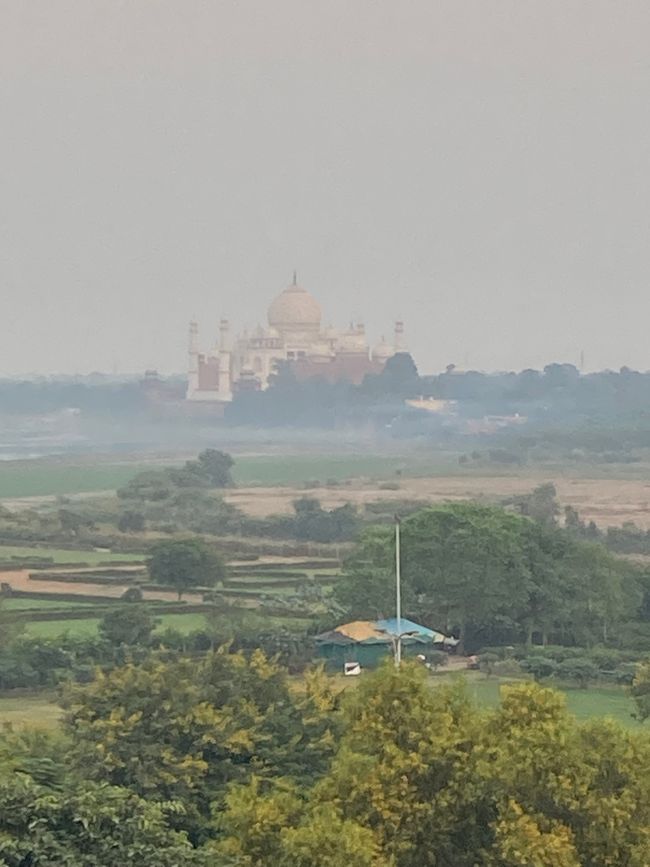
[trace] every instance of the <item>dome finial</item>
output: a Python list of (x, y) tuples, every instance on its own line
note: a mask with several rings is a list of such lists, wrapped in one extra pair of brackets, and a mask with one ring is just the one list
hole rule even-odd
[(293, 280), (292, 284), (293, 286), (297, 286), (297, 272), (295, 268), (293, 271)]

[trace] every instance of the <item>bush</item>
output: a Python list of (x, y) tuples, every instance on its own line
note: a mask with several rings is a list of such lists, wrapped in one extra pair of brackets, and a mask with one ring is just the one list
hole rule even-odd
[(597, 679), (599, 672), (597, 667), (591, 659), (585, 656), (581, 657), (565, 660), (559, 664), (557, 670), (558, 676), (566, 680), (575, 681), (582, 688), (586, 688), (592, 681)]
[(428, 661), (432, 669), (436, 669), (443, 666), (447, 665), (448, 661), (448, 656), (446, 652), (440, 651), (433, 651), (428, 654)]
[(147, 645), (151, 639), (151, 634), (157, 622), (144, 605), (129, 605), (127, 606), (120, 606), (108, 612), (102, 619), (98, 628), (101, 635), (113, 645)]
[(624, 654), (619, 650), (602, 647), (598, 647), (592, 649), (587, 655), (600, 670), (611, 671), (617, 668), (623, 660)]
[(143, 598), (142, 590), (138, 587), (128, 587), (120, 597), (122, 601), (129, 602), (141, 602)]
[(558, 667), (558, 663), (551, 658), (545, 656), (538, 655), (528, 657), (522, 660), (520, 664), (522, 669), (530, 674), (537, 680), (551, 677), (556, 674)]
[(487, 651), (479, 656), (479, 662), (480, 670), (487, 674), (488, 676), (492, 674), (494, 666), (499, 660), (498, 654)]

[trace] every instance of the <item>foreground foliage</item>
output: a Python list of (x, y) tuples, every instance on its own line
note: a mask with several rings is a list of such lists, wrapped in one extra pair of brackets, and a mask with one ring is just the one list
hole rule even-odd
[(432, 688), (425, 669), (408, 663), (398, 673), (391, 665), (367, 676), (342, 697), (318, 670), (297, 683), (258, 650), (247, 656), (224, 647), (199, 660), (156, 653), (139, 665), (130, 663), (68, 690), (63, 734), (55, 736), (4, 733), (0, 739), (0, 863), (9, 867), (188, 865), (219, 867), (586, 867), (643, 867), (650, 862), (650, 739), (646, 732), (628, 733), (607, 720), (578, 725), (556, 692), (528, 683), (503, 688), (500, 708), (480, 713), (467, 698), (462, 685)]

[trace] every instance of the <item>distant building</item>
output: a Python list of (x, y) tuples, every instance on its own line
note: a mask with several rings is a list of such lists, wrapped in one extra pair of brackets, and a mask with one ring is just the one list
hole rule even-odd
[(381, 372), (388, 358), (403, 350), (403, 322), (395, 322), (392, 342), (383, 339), (371, 350), (362, 323), (351, 323), (347, 330), (337, 330), (330, 326), (323, 328), (321, 308), (311, 294), (298, 285), (294, 274), (294, 282), (273, 300), (268, 310), (266, 327), (258, 326), (251, 334), (245, 331), (233, 338), (228, 320), (220, 321), (218, 345), (206, 352), (199, 349), (198, 324), (192, 321), (189, 333), (189, 360), (187, 400), (228, 403), (238, 390), (264, 390), (279, 361), (288, 363), (299, 380), (321, 377), (329, 382), (346, 381), (359, 384), (367, 374)]
[(328, 663), (339, 669), (349, 662), (357, 662), (363, 667), (375, 667), (387, 656), (394, 652), (394, 642), (401, 637), (403, 656), (414, 656), (435, 649), (441, 649), (455, 646), (458, 642), (454, 639), (404, 618), (398, 622), (393, 618), (375, 621), (355, 621), (339, 626), (333, 630), (316, 636), (315, 641), (318, 655)]

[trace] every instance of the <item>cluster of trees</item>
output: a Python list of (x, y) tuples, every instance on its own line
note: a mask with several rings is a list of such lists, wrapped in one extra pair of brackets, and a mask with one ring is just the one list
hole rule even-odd
[(50, 413), (73, 408), (92, 414), (100, 415), (109, 414), (133, 414), (143, 409), (145, 405), (144, 394), (138, 382), (100, 382), (88, 380), (53, 379), (21, 380), (8, 379), (0, 380), (0, 403), (7, 414), (33, 414)]
[(407, 353), (399, 353), (387, 361), (381, 373), (367, 376), (360, 386), (343, 381), (332, 383), (316, 378), (306, 381), (298, 380), (289, 363), (280, 363), (270, 381), (269, 389), (257, 392), (240, 392), (226, 410), (226, 420), (233, 425), (249, 424), (284, 427), (319, 427), (332, 428), (343, 421), (365, 425), (369, 420), (382, 425), (394, 416), (405, 398), (416, 397), (421, 391), (421, 381), (412, 357)]
[[(331, 383), (318, 379), (299, 381), (288, 364), (280, 364), (265, 392), (241, 392), (228, 409), (227, 418), (233, 424), (260, 424), (280, 426), (331, 427), (342, 423), (357, 424), (369, 422), (379, 426), (395, 422), (396, 413), (402, 422), (406, 421), (402, 407), (404, 399), (421, 396), (457, 402), (460, 417), (520, 414), (527, 416), (539, 431), (549, 428), (583, 427), (585, 420), (592, 422), (572, 444), (593, 450), (593, 422), (620, 430), (624, 426), (638, 445), (650, 446), (650, 430), (645, 419), (645, 408), (650, 400), (650, 373), (640, 373), (627, 368), (582, 375), (573, 364), (551, 363), (543, 369), (488, 374), (476, 371), (461, 371), (451, 364), (439, 375), (420, 376), (410, 354), (400, 353), (389, 360), (381, 374), (368, 376), (358, 387), (347, 382)], [(434, 417), (428, 416), (426, 429), (430, 434), (445, 433)], [(598, 451), (607, 452), (605, 431), (601, 431)], [(610, 452), (619, 453), (623, 444), (614, 438)], [(410, 432), (407, 424), (403, 433)]]
[(293, 514), (271, 516), (264, 519), (241, 518), (240, 531), (246, 535), (326, 543), (350, 541), (356, 537), (362, 525), (362, 520), (355, 506), (350, 503), (330, 509), (324, 509), (317, 498), (305, 496), (293, 501)]
[[(402, 521), (402, 569), (404, 608), (413, 617), (459, 637), (462, 646), (479, 647), (485, 645), (554, 640), (558, 643), (586, 645), (623, 638), (628, 624), (647, 619), (650, 578), (644, 569), (612, 555), (600, 544), (580, 539), (550, 521), (534, 520), (501, 508), (470, 503), (459, 503), (426, 508), (409, 516)], [(388, 525), (364, 530), (357, 548), (346, 564), (344, 577), (336, 586), (337, 599), (351, 617), (389, 616), (394, 610), (394, 530)], [(540, 495), (531, 501), (539, 506)]]
[(230, 454), (219, 450), (210, 448), (201, 452), (196, 460), (189, 460), (181, 467), (169, 467), (139, 473), (122, 488), (117, 491), (118, 497), (124, 500), (160, 501), (170, 499), (178, 489), (189, 488), (225, 488), (233, 486), (232, 469), (234, 461)]
[(258, 651), (245, 656), (223, 648), (200, 659), (154, 655), (140, 664), (129, 663), (65, 693), (63, 730), (59, 736), (0, 734), (0, 860), (9, 866), (83, 864), (92, 867), (181, 864), (208, 867), (472, 867), (477, 864), (498, 867), (604, 867), (615, 864), (643, 867), (650, 859), (650, 739), (602, 720), (578, 725), (555, 692), (530, 684), (505, 688), (500, 708), (478, 712), (460, 687), (430, 689), (424, 668), (406, 664), (398, 673), (391, 665), (363, 678), (357, 689), (342, 695), (317, 671), (306, 676), (301, 690), (292, 687), (285, 671)]

